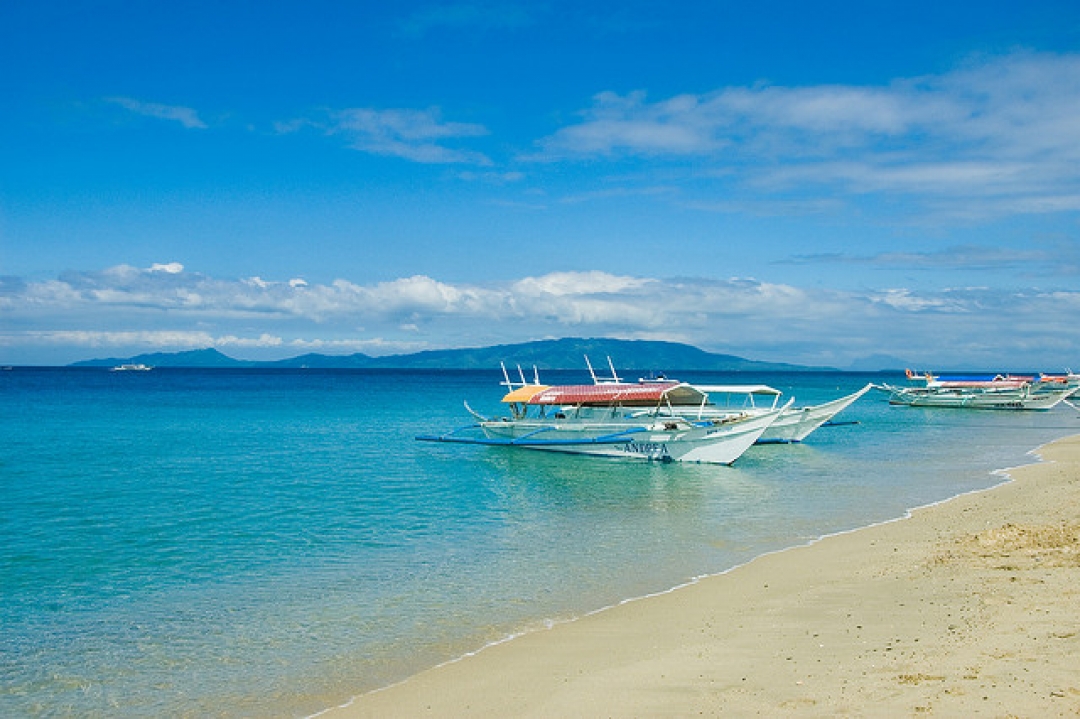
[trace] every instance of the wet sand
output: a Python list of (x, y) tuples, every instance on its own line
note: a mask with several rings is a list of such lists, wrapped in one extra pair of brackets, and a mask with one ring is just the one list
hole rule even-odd
[(734, 716), (928, 716), (1047, 717), (1080, 715), (1080, 439), (1077, 435), (1039, 449), (1043, 462), (1011, 470), (1013, 482), (917, 510), (905, 519), (823, 539), (811, 545), (760, 558), (726, 574), (521, 637), (419, 675), (322, 715), (329, 717), (607, 717), (717, 715)]

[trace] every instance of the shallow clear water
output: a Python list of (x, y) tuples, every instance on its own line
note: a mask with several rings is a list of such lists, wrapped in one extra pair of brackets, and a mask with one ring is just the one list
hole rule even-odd
[[(496, 448), (418, 443), (412, 437), (468, 424), (462, 399), (481, 412), (497, 413), (501, 389), (495, 372), (153, 370), (149, 373), (22, 368), (0, 374), (0, 714), (105, 716), (182, 715), (302, 716), (512, 634), (721, 571), (768, 551), (901, 515), (910, 508), (999, 482), (991, 471), (1031, 461), (1025, 453), (1046, 441), (1080, 431), (1080, 414), (1066, 406), (1044, 414), (891, 408), (882, 394), (870, 393), (837, 419), (858, 423), (822, 428), (802, 445), (756, 446), (733, 467), (639, 463)], [(795, 396), (800, 404), (821, 402), (855, 390), (878, 375), (685, 373), (684, 379), (708, 383), (765, 382)], [(548, 373), (545, 382), (581, 382), (583, 373)]]

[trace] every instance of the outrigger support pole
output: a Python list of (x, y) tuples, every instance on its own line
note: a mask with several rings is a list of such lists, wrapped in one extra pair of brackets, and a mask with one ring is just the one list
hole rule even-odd
[(538, 434), (554, 428), (542, 428), (516, 439), (498, 439), (459, 437), (457, 433), (465, 430), (479, 428), (480, 424), (462, 427), (444, 435), (419, 435), (414, 438), (419, 441), (471, 444), (499, 446), (562, 446), (600, 444), (622, 444), (630, 441), (630, 435), (649, 431), (644, 427), (634, 428), (615, 433), (592, 438), (574, 439), (531, 439)]

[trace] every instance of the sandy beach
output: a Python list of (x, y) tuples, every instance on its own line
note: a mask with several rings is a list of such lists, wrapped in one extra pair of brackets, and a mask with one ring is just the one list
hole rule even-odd
[(422, 673), (398, 685), (363, 696), (323, 717), (499, 716), (574, 717), (683, 716), (926, 716), (1050, 717), (1080, 715), (1080, 435), (1038, 449), (1042, 462), (1011, 470), (1012, 482), (915, 511), (905, 519), (823, 539), (814, 544), (759, 558), (745, 566), (662, 595), (631, 602), (492, 647), (464, 659)]

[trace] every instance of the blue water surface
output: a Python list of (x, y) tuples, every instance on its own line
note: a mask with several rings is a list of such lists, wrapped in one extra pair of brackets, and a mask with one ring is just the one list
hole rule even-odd
[[(463, 400), (482, 413), (499, 413), (500, 374), (492, 372), (155, 369), (151, 372), (17, 368), (0, 376), (0, 716), (304, 716), (514, 634), (725, 570), (766, 552), (902, 515), (907, 509), (997, 483), (993, 470), (1030, 462), (1027, 452), (1047, 441), (1080, 431), (1080, 416), (1071, 406), (1031, 414), (890, 407), (881, 393), (870, 393), (836, 419), (851, 423), (821, 429), (801, 445), (756, 446), (732, 467), (651, 463), (557, 455), (507, 448), (428, 444), (412, 438), (469, 423)], [(706, 384), (764, 382), (795, 396), (799, 404), (820, 402), (893, 377), (850, 373), (698, 374), (681, 377)], [(548, 373), (547, 383), (582, 382), (582, 373)]]

